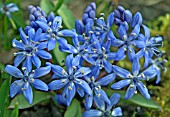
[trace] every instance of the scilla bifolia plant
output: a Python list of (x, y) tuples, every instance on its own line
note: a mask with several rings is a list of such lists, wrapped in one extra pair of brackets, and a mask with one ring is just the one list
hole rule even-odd
[[(164, 44), (161, 36), (150, 37), (150, 32), (147, 26), (142, 23), (142, 16), (140, 11), (133, 15), (129, 10), (126, 10), (120, 6), (115, 10), (106, 18), (102, 12), (99, 17), (96, 17), (96, 3), (92, 3), (86, 8), (81, 20), (76, 20), (75, 25), (75, 29), (62, 29), (62, 18), (56, 15), (52, 12), (47, 15), (40, 7), (28, 6), (30, 24), (23, 29), (19, 29), (21, 40), (14, 39), (12, 42), (14, 48), (18, 49), (18, 51), (14, 53), (15, 58), (14, 62), (14, 66), (7, 65), (5, 69), (9, 74), (16, 78), (21, 78), (12, 83), (10, 89), (10, 97), (12, 98), (22, 92), (30, 105), (33, 101), (33, 94), (32, 87), (39, 90), (45, 91), (58, 90), (62, 93), (56, 95), (56, 98), (59, 104), (63, 104), (69, 106), (76, 94), (85, 99), (84, 100), (84, 105), (86, 110), (82, 113), (84, 117), (93, 117), (122, 116), (122, 111), (120, 107), (114, 107), (120, 99), (120, 94), (115, 93), (109, 97), (103, 87), (111, 88), (112, 90), (118, 90), (127, 87), (127, 90), (124, 98), (129, 99), (138, 92), (148, 99), (151, 99), (145, 82), (157, 76), (156, 84), (160, 82), (160, 74), (161, 62), (158, 61), (162, 54), (158, 47)], [(68, 53), (65, 62), (65, 66), (60, 66), (47, 61), (46, 66), (42, 67), (41, 60), (43, 59), (48, 60), (53, 58), (50, 52), (53, 49), (58, 42), (60, 51)], [(51, 82), (48, 84), (37, 78), (39, 78), (49, 73), (50, 71), (53, 73)], [(124, 61), (128, 62), (132, 64), (131, 70), (127, 70), (118, 64)], [(66, 39), (68, 37), (72, 39), (72, 45)], [(112, 27), (117, 27), (115, 32), (112, 31)], [(112, 82), (119, 77), (118, 82)], [(144, 64), (139, 61), (144, 60)], [(17, 67), (21, 65), (21, 70)], [(111, 87), (107, 86), (111, 83)], [(104, 73), (106, 75), (100, 75)]]

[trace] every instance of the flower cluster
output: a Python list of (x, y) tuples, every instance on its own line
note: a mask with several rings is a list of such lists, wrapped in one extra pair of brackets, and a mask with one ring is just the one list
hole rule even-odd
[[(156, 83), (159, 83), (161, 77), (160, 74), (160, 68), (163, 68), (162, 64), (165, 60), (161, 61), (157, 60), (162, 56), (162, 51), (157, 48), (164, 44), (161, 36), (150, 37), (150, 32), (147, 26), (142, 23), (142, 15), (138, 12), (134, 15), (129, 11), (120, 6), (105, 19), (104, 13), (100, 13), (100, 17), (96, 17), (96, 4), (93, 2), (86, 8), (81, 21), (76, 19), (75, 25), (75, 29), (70, 30), (68, 29), (62, 29), (62, 18), (56, 15), (52, 12), (47, 15), (40, 7), (28, 6), (30, 24), (23, 29), (19, 29), (21, 40), (19, 41), (15, 39), (12, 42), (13, 47), (17, 48), (19, 52), (13, 53), (16, 57), (14, 61), (14, 66), (7, 65), (5, 69), (8, 73), (17, 78), (21, 78), (21, 80), (14, 81), (11, 85), (10, 92), (11, 98), (20, 93), (23, 93), (28, 102), (32, 103), (33, 99), (33, 95), (31, 87), (32, 86), (36, 89), (45, 91), (52, 90), (59, 90), (63, 92), (56, 95), (56, 98), (59, 103), (69, 106), (76, 93), (85, 99), (84, 104), (86, 110), (83, 115), (84, 117), (95, 116), (122, 116), (122, 111), (120, 107), (113, 109), (112, 107), (120, 100), (120, 95), (116, 93), (109, 98), (105, 91), (105, 87), (112, 83), (111, 88), (117, 90), (122, 88), (128, 86), (124, 99), (129, 99), (139, 91), (145, 98), (150, 99), (150, 95), (146, 86), (145, 87), (145, 82), (152, 78), (157, 77)], [(61, 52), (65, 52), (69, 54), (66, 58), (65, 65), (66, 69), (61, 66), (47, 62), (45, 67), (42, 67), (41, 60), (43, 59), (48, 60), (53, 58), (49, 52), (55, 48), (57, 42), (59, 45), (59, 49)], [(43, 81), (36, 79), (49, 73), (52, 70), (52, 81), (47, 86)], [(122, 61), (132, 63), (132, 70), (127, 70), (116, 64)], [(118, 77), (123, 78), (122, 80), (114, 83), (112, 82)], [(67, 37), (71, 38), (73, 44), (68, 44)], [(140, 59), (144, 58), (144, 65), (140, 63)], [(20, 67), (21, 65), (23, 73), (16, 67)], [(99, 110), (90, 109), (96, 106)], [(112, 27), (116, 27), (114, 31), (113, 31)], [(31, 69), (35, 68), (35, 70)], [(105, 73), (105, 75), (101, 74)]]

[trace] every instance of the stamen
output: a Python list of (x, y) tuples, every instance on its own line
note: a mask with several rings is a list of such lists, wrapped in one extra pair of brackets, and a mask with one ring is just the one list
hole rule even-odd
[(137, 94), (137, 91), (134, 91), (135, 94)]
[(84, 74), (84, 71), (82, 70), (79, 72), (82, 74)]
[(16, 45), (14, 41), (12, 45), (14, 47), (16, 47)]
[(66, 73), (64, 69), (62, 70), (62, 74), (65, 74)]
[(65, 81), (67, 80), (63, 79), (62, 82), (63, 84), (67, 83)]
[(123, 38), (125, 40), (127, 40), (127, 35), (124, 35)]
[(52, 22), (49, 22), (48, 25), (51, 26)]
[(136, 33), (131, 33), (132, 36), (136, 36)]
[(72, 87), (69, 86), (68, 89), (71, 90), (72, 90)]
[(96, 95), (99, 97), (102, 95), (100, 93)]

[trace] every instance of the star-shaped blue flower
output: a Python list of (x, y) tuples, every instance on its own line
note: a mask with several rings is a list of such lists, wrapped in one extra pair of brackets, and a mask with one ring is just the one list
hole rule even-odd
[(77, 91), (81, 97), (81, 93), (88, 93), (86, 94), (91, 95), (92, 93), (91, 89), (84, 79), (84, 75), (85, 76), (91, 72), (91, 69), (88, 67), (77, 67), (73, 65), (74, 57), (73, 59), (73, 54), (71, 54), (67, 56), (66, 61), (66, 71), (61, 67), (57, 65), (51, 65), (51, 68), (54, 73), (53, 77), (51, 78), (57, 78), (57, 80), (54, 80), (48, 85), (50, 90), (56, 90), (60, 89), (64, 87), (62, 94), (63, 97), (66, 97), (67, 101), (67, 106), (69, 106)]
[(136, 47), (141, 49), (137, 54), (137, 55), (140, 59), (143, 55), (145, 59), (144, 68), (146, 68), (147, 67), (149, 62), (149, 57), (150, 59), (153, 55), (160, 56), (162, 53), (162, 51), (158, 49), (158, 47), (163, 45), (163, 41), (162, 37), (159, 36), (153, 37), (150, 38), (150, 30), (144, 25), (142, 25), (144, 29), (145, 35), (141, 34), (139, 34), (138, 40), (133, 41), (133, 42)]
[(85, 77), (88, 82), (90, 87), (91, 87), (93, 93), (91, 94), (93, 95), (90, 95), (86, 94), (85, 99), (85, 106), (87, 110), (91, 108), (93, 101), (98, 105), (98, 103), (101, 103), (99, 102), (97, 101), (100, 100), (101, 100), (107, 103), (108, 104), (110, 104), (110, 102), (107, 95), (103, 89), (102, 90), (102, 86), (106, 86), (115, 79), (116, 75), (115, 73), (112, 73), (99, 79), (100, 80), (97, 80), (100, 73), (100, 69), (99, 66), (94, 66), (92, 69), (91, 73), (86, 77)]
[(151, 69), (146, 70), (141, 73), (139, 73), (140, 69), (139, 59), (135, 57), (134, 61), (133, 59), (132, 70), (132, 74), (128, 71), (122, 68), (115, 65), (113, 65), (113, 70), (116, 74), (122, 78), (124, 78), (124, 80), (120, 80), (119, 82), (114, 83), (111, 87), (111, 88), (116, 89), (120, 89), (124, 87), (129, 85), (128, 89), (127, 90), (125, 95), (125, 99), (127, 99), (131, 98), (134, 94), (135, 93), (137, 93), (137, 88), (139, 91), (145, 98), (150, 99), (150, 94), (149, 96), (148, 90), (145, 85), (140, 81), (143, 80), (149, 80), (149, 79), (154, 77), (156, 74), (155, 75), (155, 70)]
[(24, 73), (24, 74), (17, 68), (13, 66), (9, 65), (8, 64), (5, 68), (5, 71), (9, 73), (11, 75), (16, 78), (21, 78), (21, 80), (17, 80), (12, 83), (10, 87), (10, 97), (12, 98), (19, 93), (22, 92), (27, 100), (29, 104), (31, 104), (33, 100), (33, 94), (32, 90), (31, 85), (36, 89), (46, 91), (48, 91), (48, 86), (42, 81), (38, 79), (36, 79), (47, 74), (50, 72), (51, 68), (49, 65), (49, 64), (48, 62), (46, 67), (44, 67), (38, 68), (29, 72), (26, 67), (23, 67), (22, 69)]
[(62, 18), (60, 16), (56, 16), (52, 21), (49, 21), (43, 18), (44, 19), (40, 19), (36, 21), (36, 24), (45, 32), (44, 36), (42, 36), (40, 41), (48, 41), (47, 47), (49, 51), (50, 50), (54, 49), (57, 41), (60, 37), (61, 36), (67, 36), (72, 37), (76, 36), (75, 32), (71, 30), (65, 29), (61, 31), (59, 31), (62, 27)]
[(99, 110), (92, 109), (88, 110), (83, 113), (83, 117), (113, 117), (122, 116), (122, 111), (120, 107), (115, 107), (117, 108), (112, 109), (118, 102), (120, 99), (120, 95), (118, 93), (114, 93), (110, 98), (110, 104), (105, 104), (102, 100), (98, 99), (97, 99), (99, 103), (96, 104), (96, 105)]
[(47, 46), (47, 43), (45, 42), (40, 42), (41, 37), (42, 33), (42, 31), (43, 30), (39, 29), (35, 32), (35, 31), (32, 27), (28, 32), (28, 37), (22, 29), (21, 27), (20, 30), (19, 28), (21, 40), (19, 41), (15, 39), (13, 39), (12, 43), (13, 47), (17, 48), (20, 51), (15, 53), (14, 52), (14, 56), (16, 56), (15, 60), (14, 61), (14, 66), (17, 67), (19, 66), (22, 61), (24, 61), (23, 63), (23, 67), (26, 67), (28, 71), (31, 71), (32, 67), (32, 62), (38, 69), (41, 65), (41, 60), (38, 58), (40, 57), (44, 59), (50, 59), (52, 58), (51, 54), (47, 52), (44, 50)]

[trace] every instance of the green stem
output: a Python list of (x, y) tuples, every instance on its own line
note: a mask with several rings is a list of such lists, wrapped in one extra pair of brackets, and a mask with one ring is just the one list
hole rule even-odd
[(16, 29), (17, 29), (16, 26), (15, 22), (11, 19), (13, 18), (10, 18), (9, 21), (10, 21), (13, 28)]

